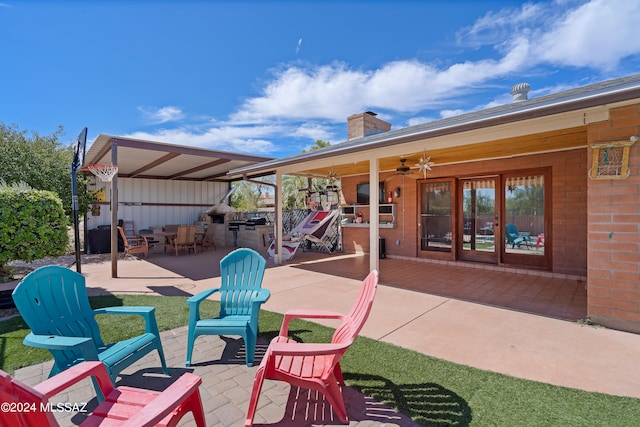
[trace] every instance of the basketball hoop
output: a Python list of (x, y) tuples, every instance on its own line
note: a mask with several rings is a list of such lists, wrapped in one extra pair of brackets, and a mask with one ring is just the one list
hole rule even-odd
[(90, 164), (81, 169), (85, 171), (88, 170), (102, 181), (107, 182), (112, 181), (113, 177), (117, 174), (118, 170), (118, 166), (113, 164)]

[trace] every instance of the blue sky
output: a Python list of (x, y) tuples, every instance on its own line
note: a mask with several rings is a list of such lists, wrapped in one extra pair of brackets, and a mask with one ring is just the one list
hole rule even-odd
[(61, 141), (72, 143), (84, 126), (88, 127), (88, 144), (101, 133), (273, 157), (298, 154), (319, 139), (336, 144), (346, 140), (346, 118), (355, 112), (374, 111), (395, 129), (510, 102), (510, 89), (515, 83), (528, 82), (531, 86), (530, 98), (582, 85), (640, 72), (640, 0), (475, 1), (313, 1), (293, 0), (271, 1), (34, 1), (0, 0), (0, 122), (43, 135), (52, 134), (60, 124), (66, 132)]

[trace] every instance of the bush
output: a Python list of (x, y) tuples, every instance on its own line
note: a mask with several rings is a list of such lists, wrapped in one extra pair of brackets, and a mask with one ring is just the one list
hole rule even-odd
[(3, 268), (9, 261), (18, 260), (29, 262), (49, 256), (55, 257), (65, 253), (69, 239), (67, 229), (68, 222), (60, 199), (55, 192), (30, 189), (16, 185), (9, 187), (0, 182), (0, 273), (4, 272)]

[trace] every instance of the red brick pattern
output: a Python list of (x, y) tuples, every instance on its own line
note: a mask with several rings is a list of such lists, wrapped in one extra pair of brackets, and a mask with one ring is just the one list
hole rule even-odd
[[(524, 156), (514, 158), (435, 167), (429, 173), (430, 177), (458, 177), (537, 168), (550, 168), (552, 184), (552, 228), (550, 233), (552, 253), (552, 273), (587, 276), (587, 312), (594, 322), (618, 329), (640, 332), (640, 141), (631, 146), (629, 160), (630, 175), (627, 179), (593, 180), (588, 178), (593, 152), (590, 147), (562, 152)], [(419, 257), (417, 219), (417, 184), (415, 180), (405, 178), (401, 198), (393, 201), (398, 204), (397, 228), (381, 230), (380, 234), (387, 239), (386, 248), (388, 255)], [(630, 137), (640, 135), (640, 104), (611, 109), (608, 120), (587, 125), (588, 144), (613, 141), (628, 141)], [(344, 229), (345, 252), (368, 251), (369, 230), (365, 228)], [(347, 203), (355, 202), (355, 184), (368, 181), (368, 176), (343, 178), (342, 187)], [(388, 181), (389, 190), (399, 186), (397, 177)], [(443, 253), (434, 253), (432, 257), (442, 259)], [(452, 253), (445, 256), (453, 261), (456, 255)], [(401, 245), (394, 245), (397, 239)]]
[[(589, 180), (588, 187), (588, 243), (587, 251), (588, 263), (588, 314), (595, 322), (622, 329), (640, 332), (640, 142), (631, 146), (629, 159), (630, 175), (627, 179), (617, 180)], [(640, 104), (611, 109), (608, 121), (590, 125), (588, 129), (588, 138), (590, 143), (602, 143), (612, 141), (628, 141), (632, 135), (638, 136), (640, 132)], [(589, 166), (591, 163), (593, 153), (589, 149)]]
[[(587, 148), (573, 150), (464, 164), (435, 166), (429, 173), (429, 177), (461, 177), (479, 174), (495, 174), (499, 172), (543, 168), (550, 168), (552, 184), (551, 190), (553, 223), (551, 232), (547, 233), (548, 247), (553, 249), (551, 269), (554, 273), (585, 277), (587, 273), (587, 173), (588, 167)], [(387, 179), (385, 183), (387, 191), (402, 186), (401, 197), (393, 200), (397, 205), (397, 226), (393, 229), (380, 229), (380, 235), (386, 239), (386, 252), (390, 255), (415, 257), (422, 256), (443, 259), (454, 260), (454, 253), (419, 253), (417, 218), (418, 202), (417, 198), (418, 185), (415, 179), (406, 177), (402, 185), (402, 177), (396, 176)], [(369, 252), (369, 230), (360, 228), (343, 228), (345, 252), (352, 252), (360, 248), (365, 254)], [(346, 177), (342, 179), (342, 190), (347, 204), (354, 203), (356, 184), (368, 181), (368, 176)], [(396, 240), (400, 240), (400, 245), (396, 245)], [(365, 215), (365, 220), (370, 219)]]

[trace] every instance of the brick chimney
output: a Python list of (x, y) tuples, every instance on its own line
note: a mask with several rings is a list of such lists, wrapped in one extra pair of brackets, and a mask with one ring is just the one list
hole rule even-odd
[(348, 140), (356, 138), (368, 136), (379, 133), (389, 131), (391, 128), (391, 124), (376, 117), (376, 113), (369, 111), (366, 112), (352, 115), (347, 118), (348, 122)]

